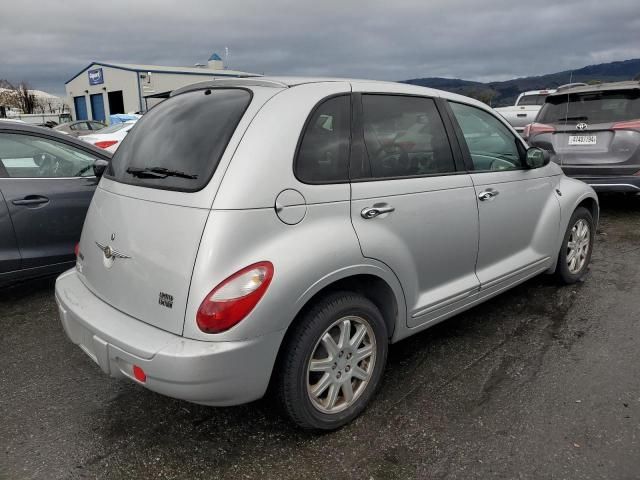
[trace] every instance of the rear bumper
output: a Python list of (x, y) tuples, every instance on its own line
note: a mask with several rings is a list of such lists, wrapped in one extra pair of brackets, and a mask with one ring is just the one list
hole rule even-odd
[(573, 177), (584, 182), (591, 186), (595, 190), (599, 192), (609, 192), (632, 193), (640, 193), (640, 176), (602, 176), (598, 177), (588, 176), (575, 176)]
[[(67, 335), (73, 343), (77, 344), (104, 372), (114, 377), (126, 377), (153, 391), (172, 397), (196, 403), (220, 406), (245, 403), (262, 397), (266, 391), (275, 360), (284, 332), (277, 332), (257, 338), (231, 342), (209, 342), (186, 339), (141, 322), (115, 309), (94, 295), (81, 281), (74, 270), (68, 270), (57, 279), (55, 293), (62, 324)], [(146, 382), (139, 382), (133, 375), (133, 365), (141, 367), (146, 375)]]

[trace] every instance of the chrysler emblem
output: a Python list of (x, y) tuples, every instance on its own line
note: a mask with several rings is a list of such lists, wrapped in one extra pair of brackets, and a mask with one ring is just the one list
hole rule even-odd
[(588, 125), (586, 123), (582, 122), (577, 124), (576, 127), (579, 130), (583, 130), (587, 129)]
[(98, 242), (94, 242), (103, 253), (104, 257), (108, 260), (117, 258), (126, 259), (132, 258), (131, 257), (120, 252), (116, 250), (109, 245), (105, 245)]

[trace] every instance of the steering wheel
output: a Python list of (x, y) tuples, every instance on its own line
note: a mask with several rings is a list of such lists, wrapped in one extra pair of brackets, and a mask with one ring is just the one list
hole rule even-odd
[(378, 149), (374, 155), (377, 164), (381, 166), (383, 170), (390, 171), (396, 171), (401, 170), (403, 171), (409, 168), (410, 161), (408, 152), (399, 144), (394, 143), (390, 144), (384, 145)]
[(69, 175), (68, 171), (72, 165), (68, 162), (61, 159), (51, 154), (44, 152), (36, 154), (33, 158), (34, 162), (39, 168), (40, 173), (42, 177), (60, 177)]
[(507, 170), (511, 170), (517, 167), (511, 162), (505, 159), (501, 159), (497, 158), (491, 162), (490, 167), (489, 169), (493, 171)]

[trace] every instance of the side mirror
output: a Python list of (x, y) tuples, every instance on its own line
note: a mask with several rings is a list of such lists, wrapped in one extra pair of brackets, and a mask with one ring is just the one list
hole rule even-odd
[(100, 159), (96, 159), (93, 165), (93, 170), (96, 177), (101, 177), (109, 164), (110, 163), (106, 160)]
[(528, 168), (533, 169), (542, 167), (546, 165), (550, 162), (550, 156), (549, 152), (543, 149), (536, 147), (532, 147), (526, 150), (526, 157), (525, 161)]

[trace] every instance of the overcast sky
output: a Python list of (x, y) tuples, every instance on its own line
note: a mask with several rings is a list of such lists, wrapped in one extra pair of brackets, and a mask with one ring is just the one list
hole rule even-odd
[(344, 76), (391, 80), (437, 76), (486, 81), (549, 73), (599, 63), (640, 57), (640, 0), (483, 0), (388, 0), (384, 1), (282, 0), (106, 0), (3, 0), (0, 9), (0, 76), (13, 82), (28, 81), (33, 87), (58, 94), (64, 93), (64, 82), (92, 61), (191, 66), (205, 61), (214, 50), (224, 56), (225, 45), (229, 47), (228, 67), (253, 73)]

